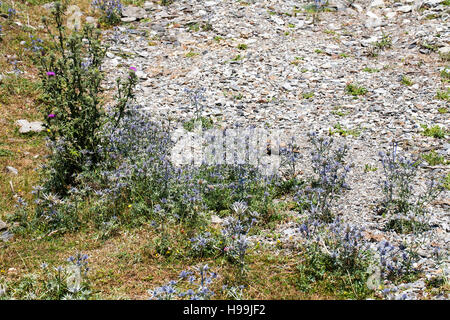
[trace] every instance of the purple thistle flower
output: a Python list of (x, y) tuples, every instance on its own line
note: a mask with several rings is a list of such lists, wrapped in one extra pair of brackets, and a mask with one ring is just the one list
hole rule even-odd
[(50, 118), (54, 118), (55, 116), (55, 114), (49, 114), (48, 117)]
[(47, 72), (47, 76), (55, 76), (55, 72), (49, 71), (51, 72)]

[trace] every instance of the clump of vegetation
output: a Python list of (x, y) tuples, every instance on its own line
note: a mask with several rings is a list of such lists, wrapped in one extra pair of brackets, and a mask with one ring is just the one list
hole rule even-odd
[(121, 20), (122, 4), (120, 0), (94, 0), (91, 5), (95, 9), (100, 10), (101, 14), (99, 21), (107, 25), (115, 25), (119, 24)]
[(245, 44), (240, 44), (236, 47), (240, 50), (245, 50), (249, 47)]
[(436, 138), (445, 138), (445, 137), (448, 133), (446, 130), (437, 125), (430, 127), (424, 124), (421, 125), (421, 126), (424, 130), (422, 133), (423, 135)]
[(315, 94), (313, 93), (315, 92), (305, 92), (307, 93), (302, 93), (302, 98), (305, 99), (309, 99), (313, 98)]
[(444, 157), (436, 153), (437, 152), (433, 150), (426, 154), (423, 154), (422, 157), (428, 164), (432, 166), (442, 164), (447, 164), (447, 162)]
[(131, 68), (128, 79), (124, 82), (117, 80), (118, 92), (116, 97), (117, 105), (112, 117), (107, 117), (104, 112), (104, 108), (101, 96), (102, 92), (101, 83), (104, 74), (99, 70), (107, 49), (100, 44), (100, 33), (94, 30), (91, 25), (86, 24), (81, 33), (75, 32), (69, 35), (66, 33), (62, 18), (64, 7), (57, 3), (52, 14), (57, 32), (57, 38), (52, 32), (47, 19), (43, 19), (48, 33), (54, 40), (48, 51), (38, 50), (36, 57), (36, 62), (39, 68), (43, 92), (42, 100), (44, 105), (42, 109), (43, 117), (50, 141), (50, 146), (54, 151), (47, 166), (47, 171), (50, 178), (45, 185), (45, 190), (62, 195), (67, 193), (68, 187), (75, 184), (75, 175), (96, 165), (102, 157), (99, 147), (101, 145), (99, 132), (104, 121), (108, 120), (116, 123), (123, 117), (127, 103), (134, 98), (133, 88), (137, 82), (137, 78), (134, 72), (136, 68)]
[(441, 78), (442, 82), (450, 82), (450, 67), (447, 67), (443, 69), (440, 73)]
[(381, 188), (384, 195), (384, 199), (380, 207), (378, 212), (382, 214), (391, 214), (391, 218), (387, 225), (387, 229), (392, 229), (400, 233), (419, 232), (427, 229), (425, 205), (434, 200), (442, 191), (442, 186), (434, 178), (429, 182), (427, 189), (424, 193), (414, 198), (414, 184), (421, 161), (408, 159), (397, 152), (397, 145), (393, 142), (392, 151), (387, 153), (379, 152), (380, 160), (383, 166), (384, 179), (380, 183)]
[(346, 87), (346, 92), (352, 95), (352, 96), (356, 96), (365, 95), (368, 91), (365, 87), (359, 86), (356, 84), (349, 83)]
[(379, 52), (388, 49), (392, 47), (392, 37), (386, 34), (383, 34), (381, 40), (379, 41), (373, 42), (368, 48), (367, 54), (372, 57), (374, 57), (378, 56)]
[(372, 68), (366, 67), (362, 70), (365, 72), (372, 73), (380, 72), (380, 70), (375, 68)]
[[(208, 265), (207, 264), (197, 268), (198, 276), (196, 277), (194, 272), (187, 270), (181, 272), (177, 280), (171, 280), (168, 284), (153, 290), (148, 290), (148, 293), (151, 295), (152, 299), (161, 300), (172, 300), (181, 299), (198, 300), (209, 300), (215, 293), (209, 288), (213, 280), (217, 278), (217, 274), (209, 271)], [(189, 286), (189, 289), (184, 288)]]
[(298, 277), (297, 284), (300, 290), (304, 290), (308, 292), (314, 291), (314, 289), (336, 294), (339, 298), (362, 299), (371, 296), (374, 288), (369, 288), (367, 284), (370, 274), (368, 270), (371, 262), (370, 255), (367, 244), (363, 241), (362, 230), (343, 223), (338, 219), (329, 225), (319, 224), (316, 222), (308, 222), (303, 224), (300, 228), (302, 234), (309, 243), (308, 243), (302, 256), (302, 262), (298, 267)]
[(334, 129), (336, 130), (329, 129), (329, 135), (338, 134), (345, 137), (349, 135), (354, 136), (352, 137), (357, 137), (361, 134), (360, 133), (358, 130), (354, 129), (347, 129), (343, 127), (340, 123), (338, 123), (334, 125)]
[(450, 88), (448, 88), (447, 91), (437, 91), (436, 98), (440, 100), (449, 101), (450, 101)]
[(404, 76), (402, 76), (401, 81), (401, 83), (407, 86), (409, 86), (413, 85), (412, 79), (411, 81), (408, 77)]
[(167, 6), (173, 3), (175, 1), (173, 0), (161, 0), (161, 5), (166, 6)]
[(184, 55), (188, 58), (191, 58), (199, 55), (199, 53), (192, 51), (190, 51)]
[(392, 40), (391, 36), (387, 35), (388, 34), (383, 34), (381, 40), (373, 43), (373, 46), (378, 49), (381, 50), (383, 50), (388, 49), (392, 47)]
[(87, 260), (89, 256), (80, 253), (67, 259), (68, 264), (65, 266), (51, 267), (45, 262), (41, 264), (41, 274), (28, 274), (13, 282), (0, 285), (0, 300), (20, 299), (47, 300), (72, 300), (89, 299), (92, 295), (90, 288), (90, 283), (87, 274), (89, 270)]
[(333, 148), (333, 138), (327, 139), (322, 137), (318, 137), (315, 133), (310, 133), (309, 139), (313, 146), (313, 150), (311, 154), (312, 160), (313, 170), (316, 176), (311, 178), (310, 187), (299, 190), (296, 196), (298, 206), (300, 210), (309, 212), (311, 216), (315, 217), (322, 221), (333, 222), (334, 216), (331, 210), (333, 202), (337, 199), (344, 189), (349, 188), (345, 181), (351, 166), (345, 164), (345, 158), (348, 152), (348, 147), (344, 146), (337, 149)]

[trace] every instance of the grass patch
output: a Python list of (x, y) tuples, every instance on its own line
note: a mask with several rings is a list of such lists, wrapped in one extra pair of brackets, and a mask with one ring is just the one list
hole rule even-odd
[(445, 129), (440, 127), (441, 126), (436, 125), (429, 127), (426, 125), (422, 124), (421, 126), (424, 130), (422, 132), (423, 135), (436, 138), (444, 138), (448, 133)]
[(450, 88), (449, 88), (445, 91), (437, 91), (436, 98), (437, 99), (446, 101), (450, 101)]
[(402, 76), (401, 81), (402, 84), (408, 86), (414, 85), (413, 84), (412, 80), (405, 76)]
[(429, 165), (433, 166), (442, 164), (444, 165), (448, 164), (444, 157), (439, 155), (433, 150), (426, 154), (423, 154), (422, 157)]
[(353, 96), (358, 96), (365, 95), (368, 91), (365, 87), (350, 83), (349, 85), (348, 83), (345, 89), (347, 93), (352, 95)]

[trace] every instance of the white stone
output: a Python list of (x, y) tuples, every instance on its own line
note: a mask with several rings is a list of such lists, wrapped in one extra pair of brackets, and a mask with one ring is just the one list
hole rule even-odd
[(370, 7), (383, 7), (385, 5), (384, 0), (373, 0), (369, 6)]
[(392, 19), (398, 14), (395, 12), (388, 12), (387, 14), (386, 12), (386, 16), (388, 19)]
[(443, 58), (446, 59), (450, 59), (450, 46), (446, 46), (446, 47), (439, 48), (438, 51), (439, 55)]
[(6, 170), (10, 173), (15, 174), (13, 175), (18, 175), (18, 170), (15, 168), (10, 166), (6, 166)]
[(412, 11), (413, 7), (409, 5), (404, 5), (406, 6), (401, 6), (396, 9), (397, 12), (407, 13), (411, 11)]
[(367, 14), (368, 18), (366, 21), (365, 26), (369, 28), (375, 28), (381, 26), (383, 23), (380, 17), (379, 17), (374, 13), (370, 11), (367, 11), (366, 16)]
[(15, 123), (20, 126), (19, 132), (21, 133), (36, 132), (40, 132), (44, 130), (45, 129), (42, 122), (38, 121), (33, 122), (29, 122), (26, 120), (23, 119), (15, 121), (17, 122)]
[(134, 18), (138, 20), (141, 19), (145, 18), (147, 15), (147, 14), (144, 8), (131, 6), (127, 6), (122, 9), (122, 15), (123, 17)]
[(273, 15), (272, 17), (271, 15), (271, 20), (278, 24), (279, 25), (283, 25), (285, 24), (284, 20), (277, 16)]

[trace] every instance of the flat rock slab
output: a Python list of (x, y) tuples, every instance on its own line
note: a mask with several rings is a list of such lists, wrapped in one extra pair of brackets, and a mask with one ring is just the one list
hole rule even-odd
[(7, 225), (4, 221), (0, 220), (0, 231), (6, 230), (7, 229)]
[[(131, 6), (127, 6), (122, 9), (122, 16), (125, 18), (133, 18), (136, 20), (142, 19), (146, 17), (147, 15), (146, 11), (144, 8)], [(135, 21), (133, 20), (128, 20), (131, 21)]]
[(16, 121), (16, 124), (20, 126), (19, 132), (21, 133), (36, 132), (40, 132), (44, 130), (43, 122), (38, 121), (30, 122), (26, 120), (21, 119)]
[(0, 233), (0, 240), (4, 241), (5, 242), (9, 241), (13, 236), (13, 234), (12, 233), (8, 231), (3, 231), (5, 232)]
[(17, 175), (18, 174), (18, 170), (15, 168), (10, 166), (6, 166), (6, 171), (15, 175)]

